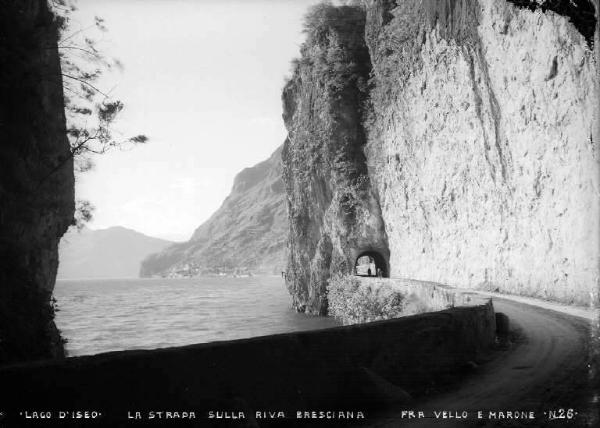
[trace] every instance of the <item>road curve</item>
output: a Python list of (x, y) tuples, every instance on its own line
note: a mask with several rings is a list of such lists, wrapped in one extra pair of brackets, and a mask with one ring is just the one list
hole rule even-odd
[[(428, 399), (407, 404), (383, 415), (372, 427), (449, 427), (492, 426), (573, 427), (598, 426), (598, 412), (589, 405), (593, 396), (588, 367), (592, 343), (591, 337), (593, 330), (591, 320), (494, 296), (493, 301), (496, 312), (502, 312), (509, 317), (512, 329), (518, 332), (519, 338), (508, 351), (501, 351), (490, 361), (480, 366), (453, 390)], [(517, 419), (488, 419), (489, 411), (510, 411), (527, 410), (535, 412), (535, 420)], [(549, 410), (574, 408), (573, 419), (551, 419)], [(467, 418), (460, 419), (436, 418), (433, 411), (449, 411), (448, 415), (467, 412)], [(421, 419), (408, 419), (406, 414), (402, 418), (402, 410), (424, 411), (426, 417)], [(477, 413), (481, 409), (484, 419), (478, 419)]]

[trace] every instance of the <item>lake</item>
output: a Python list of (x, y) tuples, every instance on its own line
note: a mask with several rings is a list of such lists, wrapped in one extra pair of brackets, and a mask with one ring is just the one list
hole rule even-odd
[(230, 278), (226, 277), (201, 277), (185, 279), (122, 279), (96, 280), (58, 280), (54, 292), (57, 303), (56, 323), (67, 343), (66, 347), (68, 356), (75, 356), (130, 349), (150, 349), (243, 338), (295, 331), (318, 329), (341, 325), (331, 318), (306, 316), (290, 310), (291, 300), (281, 277)]

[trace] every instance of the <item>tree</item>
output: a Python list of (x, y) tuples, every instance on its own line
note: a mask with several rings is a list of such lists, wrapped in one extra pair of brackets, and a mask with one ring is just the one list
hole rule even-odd
[[(106, 92), (99, 88), (98, 82), (103, 75), (115, 68), (122, 69), (121, 61), (105, 56), (97, 47), (97, 39), (92, 33), (101, 34), (106, 32), (107, 28), (103, 19), (97, 16), (89, 26), (74, 31), (72, 24), (72, 13), (76, 11), (76, 0), (49, 0), (56, 17), (59, 33), (58, 48), (61, 62), (67, 132), (71, 149), (71, 156), (74, 160), (75, 172), (82, 173), (90, 170), (93, 166), (92, 155), (103, 154), (115, 148), (122, 148), (148, 142), (148, 137), (142, 134), (129, 137), (116, 136), (112, 126), (125, 105), (121, 101), (110, 96), (110, 92)], [(80, 228), (92, 219), (94, 207), (89, 201), (77, 200), (74, 223)]]

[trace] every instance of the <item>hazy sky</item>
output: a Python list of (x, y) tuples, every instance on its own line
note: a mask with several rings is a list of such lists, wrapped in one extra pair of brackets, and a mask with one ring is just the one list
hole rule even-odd
[(154, 236), (184, 240), (217, 209), (229, 192), (236, 173), (267, 158), (285, 139), (285, 129), (282, 122), (280, 97), (285, 77), (290, 74), (290, 60), (299, 55), (299, 46), (302, 41), (302, 18), (308, 6), (317, 0), (78, 0), (79, 10), (74, 17), (74, 28), (88, 24), (95, 14), (104, 18), (109, 29), (98, 45), (105, 53), (123, 62), (125, 70), (102, 81), (103, 88), (126, 104), (115, 129), (127, 136), (143, 133), (151, 138), (149, 144), (126, 151), (117, 151), (95, 158), (95, 169), (77, 177), (76, 196), (90, 200), (96, 207), (95, 218), (89, 227), (98, 228), (120, 225)]

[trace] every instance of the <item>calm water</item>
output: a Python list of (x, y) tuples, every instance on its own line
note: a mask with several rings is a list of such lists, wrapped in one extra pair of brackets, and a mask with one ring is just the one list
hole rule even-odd
[(290, 298), (281, 278), (271, 277), (237, 278), (208, 277), (188, 279), (67, 280), (58, 280), (54, 291), (57, 304), (56, 322), (66, 340), (68, 356), (73, 356), (128, 349), (148, 349), (241, 338), (294, 331), (327, 328), (338, 324), (332, 319), (320, 317), (311, 317), (296, 313), (290, 309)]

